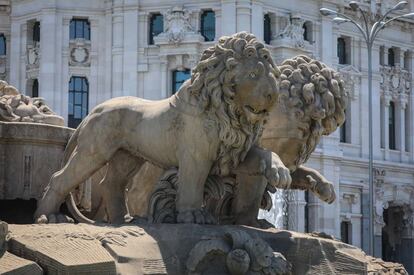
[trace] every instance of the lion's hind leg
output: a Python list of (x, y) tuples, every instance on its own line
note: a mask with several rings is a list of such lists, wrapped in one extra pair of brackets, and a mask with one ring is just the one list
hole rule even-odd
[(126, 188), (127, 184), (140, 168), (145, 161), (142, 159), (136, 157), (124, 150), (118, 150), (110, 161), (106, 175), (100, 184), (101, 186), (103, 200), (108, 223), (125, 223), (125, 215), (129, 214), (126, 204)]
[(61, 170), (53, 174), (46, 189), (42, 199), (38, 201), (38, 206), (35, 215), (35, 219), (37, 219), (42, 215), (46, 215), (46, 221), (44, 217), (41, 219), (47, 223), (47, 217), (58, 212), (60, 206), (64, 201), (66, 197), (72, 190), (78, 186), (104, 165), (110, 158), (114, 152), (106, 146), (105, 147), (104, 153), (96, 149), (100, 144), (99, 142), (94, 145), (78, 147), (77, 146), (67, 163)]

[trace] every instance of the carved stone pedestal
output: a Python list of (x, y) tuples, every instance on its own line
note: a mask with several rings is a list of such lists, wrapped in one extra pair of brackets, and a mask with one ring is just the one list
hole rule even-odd
[(365, 255), (360, 249), (343, 243), (323, 234), (304, 234), (276, 229), (264, 230), (241, 226), (206, 226), (187, 224), (130, 225), (120, 226), (101, 226), (81, 224), (54, 224), (50, 225), (9, 225), (10, 237), (7, 250), (15, 255), (36, 262), (48, 274), (223, 274), (288, 274), (289, 270), (294, 274), (407, 274), (400, 264), (388, 263)]

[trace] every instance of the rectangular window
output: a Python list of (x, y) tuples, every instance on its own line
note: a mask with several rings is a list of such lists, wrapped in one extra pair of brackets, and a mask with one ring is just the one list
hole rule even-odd
[(6, 55), (6, 39), (4, 35), (5, 34), (0, 34), (0, 56), (2, 56)]
[(32, 95), (33, 99), (35, 97), (39, 97), (39, 84), (37, 79), (35, 79), (33, 80), (32, 89)]
[(36, 21), (33, 26), (33, 41), (36, 42), (40, 42), (40, 22), (38, 21)]
[(88, 99), (89, 85), (87, 79), (84, 77), (73, 76), (75, 77), (71, 77), (69, 84), (69, 89), (68, 112), (68, 127), (75, 128), (81, 123), (82, 119), (86, 117), (88, 113)]
[(79, 38), (87, 40), (90, 40), (90, 24), (88, 20), (86, 19), (72, 19), (70, 23), (70, 40)]
[(149, 44), (152, 45), (154, 44), (154, 37), (158, 35), (164, 31), (163, 15), (159, 14), (152, 14), (151, 18), (150, 19), (149, 40)]
[(214, 41), (215, 35), (215, 15), (214, 11), (204, 11), (201, 16), (201, 27), (200, 31), (202, 36), (204, 37), (205, 41)]
[(338, 60), (339, 64), (349, 64), (348, 61), (348, 55), (347, 51), (348, 47), (347, 46), (347, 42), (345, 38), (341, 37), (340, 36), (337, 40), (337, 52)]
[(308, 43), (312, 43), (313, 41), (312, 35), (313, 33), (312, 26), (312, 22), (308, 21), (306, 21), (303, 25), (303, 34), (304, 40), (310, 42)]
[(269, 14), (265, 14), (264, 17), (264, 41), (266, 44), (270, 44), (272, 36), (271, 33), (272, 33), (271, 26), (271, 18)]
[(389, 48), (388, 51), (388, 66), (393, 66), (391, 67), (395, 66), (395, 53), (393, 48)]
[(389, 112), (389, 122), (388, 120), (389, 126), (389, 149), (394, 150), (396, 150), (396, 138), (395, 133), (396, 135), (395, 118), (395, 107), (394, 102), (391, 101), (389, 107), (388, 106)]
[(346, 135), (346, 121), (345, 121), (340, 128), (340, 142), (345, 143), (347, 142)]
[(411, 129), (410, 124), (411, 119), (410, 118), (409, 103), (408, 103), (405, 109), (405, 148), (406, 152), (410, 152), (410, 148), (412, 140), (410, 138), (410, 133)]
[(190, 71), (191, 70), (187, 69), (183, 71), (177, 71), (179, 70), (173, 71), (172, 94), (176, 93), (180, 88), (183, 83), (188, 79), (190, 78)]
[(349, 244), (351, 244), (351, 226), (352, 226), (350, 222), (346, 221), (342, 221), (341, 224), (341, 238), (342, 242)]

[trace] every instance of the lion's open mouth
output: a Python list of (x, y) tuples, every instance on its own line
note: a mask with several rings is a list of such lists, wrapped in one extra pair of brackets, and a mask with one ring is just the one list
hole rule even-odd
[(264, 114), (268, 111), (265, 109), (259, 110), (249, 105), (245, 105), (244, 108), (250, 112), (257, 115)]

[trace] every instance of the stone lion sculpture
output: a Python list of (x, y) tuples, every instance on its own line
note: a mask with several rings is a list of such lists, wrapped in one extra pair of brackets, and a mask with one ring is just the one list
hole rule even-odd
[[(309, 190), (325, 202), (332, 203), (335, 199), (335, 190), (333, 184), (317, 171), (303, 166), (314, 150), (322, 135), (329, 135), (341, 125), (345, 118), (344, 112), (347, 104), (348, 96), (343, 87), (343, 82), (337, 72), (320, 62), (305, 56), (298, 56), (283, 62), (279, 68), (281, 72), (281, 95), (277, 103), (271, 110), (261, 140), (263, 146), (277, 153), (290, 171), (293, 180), (290, 189)], [(234, 223), (261, 226), (257, 220), (258, 208), (271, 209), (271, 202), (268, 192), (274, 192), (274, 186), (268, 184), (261, 161), (269, 159), (268, 151), (264, 151), (263, 156), (254, 147), (244, 161), (228, 177), (210, 176), (206, 183), (204, 197), (206, 208), (222, 223)], [(175, 222), (175, 196), (178, 185), (177, 170), (171, 169), (163, 174), (163, 170), (147, 163), (136, 176), (140, 180), (134, 180), (128, 188), (128, 205), (131, 214), (148, 217), (151, 222)], [(115, 213), (108, 212), (105, 207), (114, 208), (114, 190), (102, 185), (93, 185), (93, 211), (88, 213), (88, 217), (100, 220), (112, 220)], [(129, 178), (120, 170), (112, 170), (107, 172), (105, 182), (118, 181), (124, 188)], [(68, 205), (77, 220), (87, 222), (92, 222), (80, 215), (72, 200)], [(121, 218), (127, 213), (124, 200), (121, 207), (115, 207), (119, 210), (124, 207), (117, 215)], [(123, 168), (131, 162), (123, 160)], [(283, 188), (282, 184), (276, 187)]]
[(11, 122), (29, 122), (51, 124), (53, 125), (64, 126), (64, 119), (53, 112), (46, 104), (44, 98), (31, 98), (22, 94), (14, 87), (2, 80), (0, 80), (0, 121)]
[[(253, 35), (243, 32), (219, 39), (218, 44), (205, 50), (200, 61), (193, 71), (190, 79), (185, 82), (177, 93), (169, 98), (158, 101), (151, 101), (133, 97), (124, 97), (111, 99), (95, 107), (79, 126), (68, 143), (67, 150), (70, 156), (64, 167), (53, 175), (35, 213), (38, 222), (47, 222), (50, 216), (57, 213), (61, 204), (72, 190), (88, 179), (91, 175), (104, 166), (108, 166), (108, 174), (112, 170), (120, 171), (124, 175), (134, 174), (146, 160), (165, 169), (172, 167), (179, 167), (179, 183), (176, 202), (177, 222), (184, 223), (213, 223), (213, 218), (202, 208), (204, 184), (209, 174), (225, 176), (242, 162), (261, 134), (266, 116), (277, 99), (279, 70), (273, 63), (269, 52)], [(277, 179), (277, 184), (287, 185), (291, 183), (289, 173), (276, 154), (272, 154), (271, 165), (266, 167), (270, 183)], [(123, 191), (114, 180), (109, 189), (120, 191), (112, 193), (117, 197), (118, 205), (122, 205)], [(130, 160), (132, 165), (126, 165), (125, 159)]]

